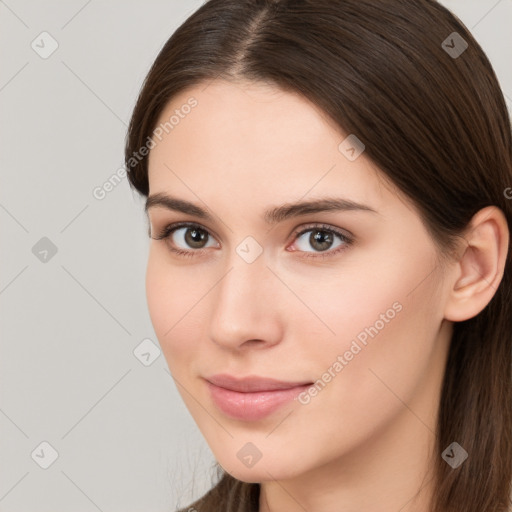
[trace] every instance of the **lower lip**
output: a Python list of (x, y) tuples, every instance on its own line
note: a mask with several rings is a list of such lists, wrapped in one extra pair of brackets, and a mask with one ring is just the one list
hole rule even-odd
[(222, 412), (233, 418), (248, 421), (256, 421), (262, 419), (275, 411), (285, 404), (291, 401), (303, 391), (309, 388), (312, 384), (308, 384), (287, 389), (282, 389), (271, 391), (247, 392), (239, 392), (223, 388), (215, 385), (207, 381), (207, 385), (210, 391), (213, 401)]

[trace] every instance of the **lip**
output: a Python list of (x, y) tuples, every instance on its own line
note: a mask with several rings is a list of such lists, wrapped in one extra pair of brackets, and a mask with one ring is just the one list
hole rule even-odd
[(298, 395), (313, 384), (313, 382), (288, 382), (256, 376), (251, 376), (239, 379), (229, 375), (223, 374), (205, 378), (212, 399), (216, 406), (225, 414), (233, 418), (248, 421), (256, 421), (264, 418), (294, 399)]

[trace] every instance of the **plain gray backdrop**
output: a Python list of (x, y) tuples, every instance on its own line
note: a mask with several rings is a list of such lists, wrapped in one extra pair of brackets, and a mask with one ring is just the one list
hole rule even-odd
[[(199, 0), (102, 0), (44, 1), (0, 0), (0, 106), (1, 182), (0, 193), (1, 251), (0, 298), (2, 310), (0, 351), (0, 512), (135, 512), (170, 511), (188, 504), (211, 487), (213, 456), (181, 400), (153, 330), (147, 309), (144, 283), (148, 244), (143, 202), (130, 188), (126, 178), (103, 195), (97, 191), (123, 168), (124, 139), (131, 112), (143, 80), (157, 54), (174, 30), (203, 2)], [(498, 75), (510, 111), (512, 107), (512, 0), (443, 0), (443, 4), (462, 19), (485, 50)]]

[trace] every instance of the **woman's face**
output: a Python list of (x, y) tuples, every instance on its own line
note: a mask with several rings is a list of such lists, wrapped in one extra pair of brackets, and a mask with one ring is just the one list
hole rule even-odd
[[(433, 428), (451, 325), (442, 319), (447, 289), (441, 278), (435, 248), (416, 211), (388, 185), (367, 157), (359, 140), (342, 133), (316, 107), (300, 96), (268, 86), (218, 81), (189, 89), (176, 96), (161, 115), (149, 159), (150, 195), (170, 196), (196, 209), (186, 213), (152, 200), (148, 212), (152, 235), (146, 279), (147, 298), (152, 324), (182, 398), (221, 466), (235, 477), (247, 481), (289, 478), (323, 467), (343, 466), (374, 455), (377, 440), (392, 440), (394, 427), (424, 438)], [(205, 379), (222, 374), (240, 379), (257, 376), (305, 386), (273, 392), (263, 383), (255, 392), (229, 391), (210, 386)], [(292, 207), (295, 203), (318, 202), (326, 199), (350, 201), (364, 206), (358, 208)], [(155, 240), (171, 224), (189, 222), (161, 240)]]

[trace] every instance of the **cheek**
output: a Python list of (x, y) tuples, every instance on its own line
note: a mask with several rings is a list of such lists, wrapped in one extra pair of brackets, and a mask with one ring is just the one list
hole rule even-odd
[[(311, 390), (316, 390), (309, 397), (303, 395), (293, 424), (285, 422), (280, 427), (282, 436), (292, 435), (292, 431), (304, 432), (305, 437), (314, 430), (316, 439), (329, 438), (331, 443), (320, 447), (318, 443), (304, 443), (303, 454), (305, 460), (328, 460), (334, 452), (344, 453), (369, 440), (406, 409), (405, 404), (410, 404), (414, 411), (417, 405), (413, 397), (421, 391), (428, 377), (434, 360), (432, 354), (435, 343), (435, 333), (421, 297), (407, 297), (408, 290), (402, 294), (397, 290), (381, 289), (379, 295), (376, 290), (370, 301), (364, 299), (359, 310), (354, 302), (344, 296), (339, 303), (348, 306), (351, 315), (339, 313), (337, 317), (332, 316), (330, 323), (338, 335), (329, 343), (323, 341), (321, 350), (316, 346), (300, 356), (312, 362), (313, 373), (317, 380)], [(366, 344), (356, 336), (361, 333), (365, 334)], [(388, 323), (379, 316), (387, 313)]]
[(167, 272), (165, 266), (158, 256), (157, 251), (152, 247), (149, 254), (146, 272), (146, 296), (149, 312), (154, 329), (161, 344), (164, 340), (164, 334), (172, 325), (175, 297), (175, 291), (173, 287), (169, 287), (169, 282)]
[(315, 355), (311, 360), (322, 360), (326, 355), (324, 351), (318, 352), (319, 345), (331, 352), (335, 350), (339, 353), (349, 350), (352, 339), (358, 337), (362, 342), (370, 336), (365, 329), (376, 323), (381, 330), (386, 325), (381, 318), (381, 314), (391, 321), (399, 315), (401, 294), (399, 286), (388, 276), (378, 275), (375, 263), (371, 265), (346, 265), (342, 268), (327, 272), (304, 272), (299, 278), (288, 277), (287, 282), (293, 283), (293, 289), (299, 297), (303, 297), (306, 308), (302, 302), (291, 300), (286, 312), (294, 315), (295, 334), (294, 338), (304, 346), (308, 346)]
[(196, 269), (180, 265), (175, 262), (169, 261), (169, 256), (163, 247), (151, 247), (149, 254), (146, 272), (146, 296), (150, 318), (155, 332), (168, 363), (171, 372), (180, 371), (191, 361), (197, 358), (198, 346), (204, 326), (204, 305), (201, 301), (215, 282), (212, 277)]
[[(401, 402), (397, 399), (392, 390), (405, 400), (415, 392), (418, 384), (426, 375), (433, 361), (437, 332), (441, 318), (439, 308), (442, 302), (432, 277), (425, 279), (433, 262), (428, 256), (414, 261), (396, 261), (393, 267), (387, 265), (386, 272), (370, 265), (356, 279), (352, 273), (334, 278), (330, 284), (324, 283), (321, 287), (325, 293), (310, 295), (312, 309), (319, 312), (322, 320), (334, 333), (322, 336), (320, 343), (304, 343), (302, 347), (307, 347), (300, 357), (314, 362), (313, 368), (319, 381), (317, 397), (323, 396), (346, 412), (353, 407), (356, 415), (364, 414), (361, 405), (376, 407), (384, 413), (386, 408), (400, 406)], [(323, 399), (311, 397), (311, 404), (316, 400), (319, 406)], [(341, 290), (336, 283), (344, 283)]]
[(179, 348), (189, 346), (183, 343), (178, 343), (181, 328), (185, 320), (184, 316), (189, 309), (190, 293), (186, 285), (186, 279), (187, 273), (181, 272), (179, 268), (166, 261), (161, 249), (152, 247), (149, 254), (146, 273), (146, 297), (151, 321), (156, 335), (167, 359), (170, 353), (174, 356)]

